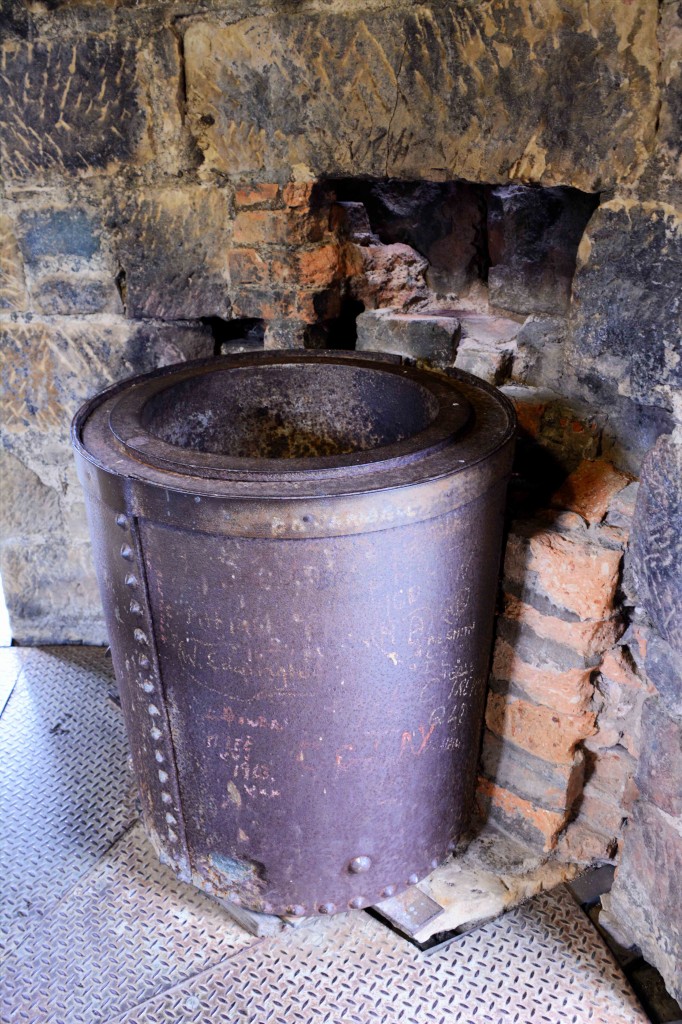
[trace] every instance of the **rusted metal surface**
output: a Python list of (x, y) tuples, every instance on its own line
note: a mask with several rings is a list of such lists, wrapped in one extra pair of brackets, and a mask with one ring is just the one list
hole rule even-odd
[(161, 856), (206, 891), (267, 914), (329, 914), (390, 898), (421, 878), (443, 859), (465, 824), (475, 769), (488, 663), (506, 484), (512, 455), (513, 411), (500, 393), (464, 373), (429, 373), (392, 361), (344, 353), (251, 354), (171, 368), (116, 386), (84, 406), (74, 422), (74, 447), (86, 497), (99, 574), (146, 826)]

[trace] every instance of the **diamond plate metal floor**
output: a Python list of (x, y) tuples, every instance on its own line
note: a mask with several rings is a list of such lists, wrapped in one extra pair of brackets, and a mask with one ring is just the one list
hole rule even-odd
[(0, 651), (0, 670), (19, 674), (0, 725), (0, 796), (4, 826), (0, 838), (0, 867), (5, 885), (0, 920), (4, 945), (0, 1013), (3, 1024), (294, 1024), (370, 1022), (432, 1024), (645, 1024), (646, 1020), (626, 982), (590, 924), (564, 888), (545, 893), (507, 915), (431, 954), (424, 954), (364, 912), (311, 920), (274, 938), (256, 939), (240, 929), (213, 902), (179, 881), (157, 861), (136, 821), (120, 714), (110, 700), (111, 668), (100, 650), (54, 649)]

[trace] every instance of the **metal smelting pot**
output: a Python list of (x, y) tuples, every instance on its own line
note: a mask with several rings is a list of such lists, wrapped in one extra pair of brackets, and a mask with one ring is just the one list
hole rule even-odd
[(99, 580), (146, 828), (161, 858), (204, 891), (265, 913), (305, 915), (365, 907), (412, 885), (442, 861), (464, 827), (474, 782), (488, 667), (506, 488), (512, 456), (515, 415), (506, 397), (468, 373), (423, 371), (390, 356), (328, 352), (250, 354), (174, 366), (122, 382), (89, 401), (73, 420), (73, 444), (85, 494)]

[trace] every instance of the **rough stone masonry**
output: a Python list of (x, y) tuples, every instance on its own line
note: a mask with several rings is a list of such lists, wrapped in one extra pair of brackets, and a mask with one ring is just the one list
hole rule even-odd
[(471, 370), (504, 387), (518, 405), (521, 429), (479, 782), (479, 809), (552, 856), (582, 863), (617, 858), (619, 867), (609, 912), (660, 968), (678, 997), (682, 943), (682, 810), (680, 806), (681, 638), (680, 472), (682, 120), (680, 3), (667, 0), (394, 2), (230, 3), (220, 0), (0, 0), (0, 364), (2, 373), (0, 563), (15, 638), (20, 642), (105, 642), (82, 507), (68, 446), (68, 421), (83, 399), (114, 379), (170, 362), (227, 351), (245, 337), (267, 347), (350, 345), (388, 348)]

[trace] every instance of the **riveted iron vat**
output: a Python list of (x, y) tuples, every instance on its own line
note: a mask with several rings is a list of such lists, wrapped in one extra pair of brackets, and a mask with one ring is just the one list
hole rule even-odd
[(512, 453), (514, 412), (502, 394), (467, 374), (425, 372), (388, 357), (329, 352), (253, 354), (176, 366), (120, 383), (84, 405), (74, 421), (73, 440), (87, 507), (106, 617), (147, 831), (162, 858), (204, 890), (260, 911), (288, 914), (328, 913), (372, 904), (411, 885), (440, 862), (463, 828), (473, 787), (488, 665), (505, 493)]

